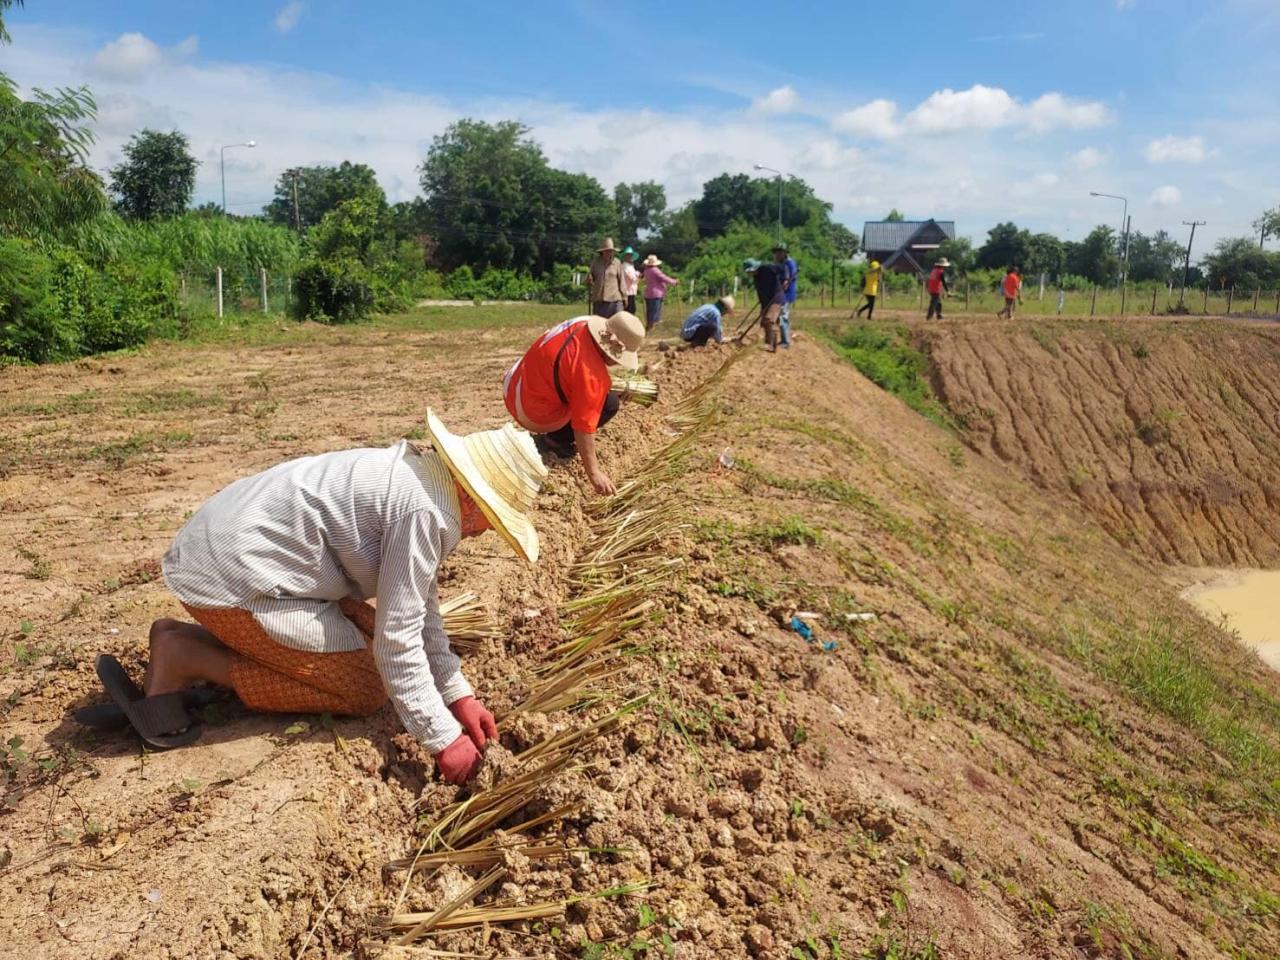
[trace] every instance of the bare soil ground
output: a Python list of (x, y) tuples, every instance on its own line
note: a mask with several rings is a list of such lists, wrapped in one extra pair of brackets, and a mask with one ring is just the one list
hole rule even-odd
[(1042, 320), (965, 322), (918, 330), (932, 360), (939, 392), (960, 420), (967, 441), (977, 449), (1015, 466), (1042, 488), (1071, 497), (1123, 543), (1162, 561), (1194, 565), (1275, 565), (1280, 559), (1280, 327), (1270, 321), (1128, 318), (1120, 322)]
[[(504, 745), (517, 752), (642, 694), (649, 697), (619, 728), (584, 746), (579, 764), (514, 820), (571, 799), (583, 808), (537, 835), (587, 849), (566, 861), (516, 863), (497, 895), (525, 903), (576, 898), (559, 919), (441, 936), (449, 956), (622, 957), (1272, 957), (1280, 955), (1280, 832), (1276, 820), (1276, 678), (1178, 600), (1154, 569), (1127, 554), (1074, 507), (966, 449), (802, 336), (790, 353), (746, 355), (716, 389), (716, 413), (658, 494), (681, 518), (664, 534), (663, 553), (686, 562), (652, 598), (658, 609), (629, 635), (624, 668), (583, 712), (523, 716), (504, 725)], [(0, 728), (23, 742), (2, 755), (5, 799), (0, 815), (0, 955), (55, 957), (285, 957), (426, 955), (390, 947), (376, 920), (396, 908), (431, 911), (476, 876), (454, 868), (406, 883), (383, 866), (416, 851), (422, 831), (458, 790), (440, 784), (388, 709), (368, 720), (253, 715), (225, 705), (196, 747), (153, 755), (125, 737), (90, 737), (67, 721), (68, 709), (97, 698), (91, 655), (108, 648), (139, 668), (151, 619), (179, 612), (156, 575), (162, 551), (190, 511), (227, 482), (290, 456), (412, 435), (428, 403), (459, 431), (501, 423), (500, 374), (555, 316), (475, 331), (401, 328), (300, 329), (254, 345), (154, 346), (139, 354), (0, 374)], [(467, 673), (500, 712), (519, 702), (561, 631), (558, 612), (574, 592), (569, 569), (593, 534), (578, 467), (558, 466), (537, 509), (545, 559), (536, 570), (520, 566), (491, 536), (463, 543), (441, 577), (444, 596), (473, 589), (487, 600), (503, 635), (467, 657)], [(604, 463), (617, 479), (646, 469), (675, 432), (665, 415), (731, 352), (679, 352), (659, 372), (664, 398), (652, 409), (628, 409), (604, 432)], [(1163, 679), (1182, 697), (1188, 674), (1206, 685), (1185, 707), (1104, 667), (1146, 654), (1173, 658), (1139, 677)], [(825, 652), (786, 627), (795, 611), (811, 612)], [(655, 884), (634, 896), (591, 896), (636, 881)], [(1233, 677), (1232, 711), (1221, 710), (1220, 677)]]

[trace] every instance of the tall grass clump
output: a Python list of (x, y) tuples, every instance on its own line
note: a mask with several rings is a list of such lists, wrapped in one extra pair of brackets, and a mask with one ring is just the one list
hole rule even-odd
[(931, 421), (949, 429), (952, 425), (944, 406), (935, 395), (928, 378), (928, 358), (912, 343), (907, 329), (899, 325), (864, 323), (844, 328), (830, 335), (829, 340), (838, 355), (851, 364), (876, 385), (897, 397)]

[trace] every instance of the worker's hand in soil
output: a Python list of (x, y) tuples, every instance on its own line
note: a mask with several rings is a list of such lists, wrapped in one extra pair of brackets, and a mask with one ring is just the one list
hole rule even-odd
[(460, 698), (449, 706), (453, 714), (477, 748), (483, 749), (489, 741), (498, 739), (494, 715), (479, 701), (473, 695)]
[(443, 750), (433, 756), (442, 778), (447, 782), (457, 784), (464, 784), (473, 777), (479, 769), (483, 758), (470, 737), (464, 733)]
[(595, 492), (601, 495), (606, 496), (613, 495), (616, 491), (616, 487), (610, 478), (601, 470), (597, 470), (588, 474), (588, 478)]

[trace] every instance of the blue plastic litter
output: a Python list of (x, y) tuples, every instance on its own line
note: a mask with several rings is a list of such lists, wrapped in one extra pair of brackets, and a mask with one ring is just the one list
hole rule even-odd
[(821, 640), (815, 637), (813, 630), (805, 621), (797, 616), (793, 616), (790, 623), (792, 629), (809, 643), (817, 645), (825, 652), (831, 652), (837, 649), (838, 643), (833, 640)]

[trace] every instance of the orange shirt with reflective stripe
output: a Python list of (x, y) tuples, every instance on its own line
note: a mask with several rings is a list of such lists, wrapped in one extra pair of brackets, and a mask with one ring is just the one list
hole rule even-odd
[[(587, 328), (587, 317), (579, 317), (565, 322), (548, 331), (534, 343), (511, 371), (506, 384), (504, 400), (510, 414), (519, 423), (534, 433), (548, 433), (569, 424), (576, 431), (589, 434), (596, 431), (606, 397), (612, 385), (607, 363)], [(552, 370), (560, 353), (559, 370), (561, 388), (569, 402), (565, 405), (556, 392)]]

